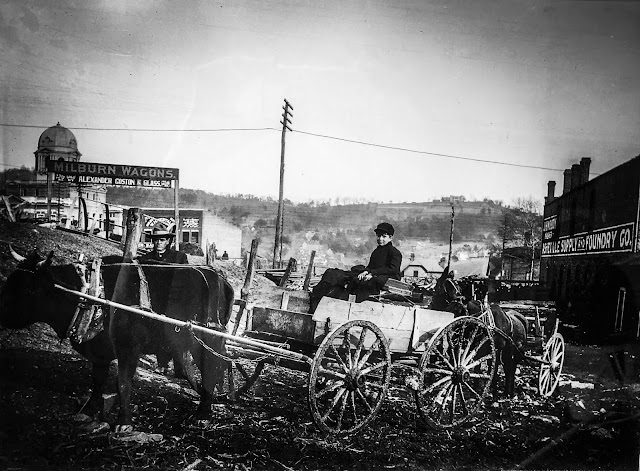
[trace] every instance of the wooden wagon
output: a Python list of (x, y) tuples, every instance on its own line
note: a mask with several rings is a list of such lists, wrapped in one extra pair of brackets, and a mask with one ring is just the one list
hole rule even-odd
[[(252, 306), (239, 299), (239, 310), (229, 333), (180, 320), (57, 286), (82, 298), (201, 333), (225, 339), (225, 352), (215, 352), (245, 375), (245, 383), (237, 391), (231, 380), (230, 385), (236, 394), (246, 391), (258, 377), (264, 365), (270, 363), (308, 373), (308, 404), (313, 419), (319, 428), (330, 433), (345, 434), (355, 432), (370, 422), (377, 414), (388, 392), (393, 364), (413, 367), (413, 373), (406, 376), (406, 384), (414, 394), (420, 415), (433, 427), (445, 429), (458, 426), (473, 417), (481, 408), (495, 373), (497, 364), (494, 327), (486, 319), (467, 316), (455, 318), (452, 313), (432, 310), (407, 302), (366, 301), (359, 303), (324, 297), (313, 314), (288, 310), (285, 295), (280, 308)], [(564, 352), (564, 344), (556, 329), (537, 361), (542, 365), (540, 377), (541, 391), (545, 395), (557, 385)], [(255, 371), (250, 374), (240, 365), (240, 358), (256, 361)]]

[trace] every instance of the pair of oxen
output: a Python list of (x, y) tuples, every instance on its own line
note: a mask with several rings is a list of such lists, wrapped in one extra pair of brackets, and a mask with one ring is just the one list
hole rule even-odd
[[(91, 395), (82, 412), (98, 420), (103, 420), (103, 395), (112, 361), (118, 359), (118, 389), (120, 400), (118, 423), (114, 429), (119, 432), (131, 432), (133, 422), (131, 404), (132, 381), (140, 356), (148, 353), (173, 357), (177, 368), (181, 366), (187, 378), (200, 395), (199, 415), (209, 414), (215, 387), (221, 384), (226, 366), (223, 360), (209, 350), (223, 351), (223, 340), (219, 337), (194, 333), (189, 329), (176, 330), (175, 326), (115, 308), (105, 308), (105, 329), (90, 340), (80, 343), (71, 340), (72, 347), (92, 363), (93, 388)], [(208, 267), (186, 265), (146, 264), (139, 266), (123, 262), (122, 256), (103, 257), (101, 272), (106, 300), (129, 306), (139, 306), (141, 277), (148, 285), (150, 306), (153, 311), (182, 321), (196, 322), (223, 331), (230, 317), (234, 300), (234, 289), (220, 274)], [(11, 254), (19, 262), (15, 271), (8, 277), (0, 294), (0, 326), (19, 330), (39, 321), (50, 325), (60, 338), (65, 338), (81, 298), (58, 287), (79, 291), (84, 285), (74, 264), (53, 265), (53, 251), (45, 259), (35, 250), (22, 257), (10, 247)], [(201, 371), (201, 381), (196, 381), (195, 366)]]

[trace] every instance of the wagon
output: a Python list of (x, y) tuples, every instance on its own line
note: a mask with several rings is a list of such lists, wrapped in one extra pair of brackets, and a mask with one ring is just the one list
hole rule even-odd
[[(496, 370), (495, 328), (487, 319), (468, 316), (454, 318), (452, 313), (427, 309), (409, 302), (386, 301), (383, 294), (377, 300), (358, 302), (324, 297), (313, 314), (288, 310), (286, 291), (279, 309), (251, 305), (240, 299), (230, 333), (187, 322), (57, 286), (96, 303), (110, 306), (197, 332), (225, 339), (225, 352), (210, 351), (224, 359), (245, 377), (244, 384), (236, 390), (232, 374), (228, 376), (231, 394), (239, 395), (249, 389), (267, 363), (308, 373), (308, 404), (312, 418), (320, 430), (337, 434), (348, 434), (357, 431), (373, 420), (381, 407), (388, 392), (393, 367), (407, 366), (409, 373), (404, 376), (405, 383), (414, 395), (420, 416), (431, 426), (438, 429), (453, 428), (466, 422), (481, 409)], [(565, 345), (556, 329), (537, 361), (541, 364), (540, 381), (541, 394), (548, 395), (557, 386)], [(253, 360), (256, 366), (253, 372), (246, 371), (240, 360)]]
[[(554, 316), (548, 316), (544, 313), (548, 310), (532, 302), (522, 303), (513, 302), (501, 304), (503, 308), (512, 308), (523, 314), (526, 320), (526, 340), (522, 352), (525, 361), (539, 365), (537, 388), (540, 395), (544, 397), (552, 396), (558, 385), (564, 362), (565, 350), (565, 342), (562, 335), (558, 330), (560, 321)], [(509, 337), (493, 328), (500, 335), (511, 341)], [(486, 310), (483, 319), (487, 319)]]
[[(360, 303), (324, 297), (320, 302), (314, 314), (256, 306), (249, 310), (245, 320), (242, 337), (270, 343), (303, 354), (302, 361), (286, 366), (309, 372), (308, 385), (308, 402), (312, 417), (320, 429), (335, 433), (352, 433), (370, 422), (378, 412), (388, 391), (393, 367), (408, 366), (409, 373), (404, 375), (405, 383), (414, 394), (420, 415), (434, 428), (450, 428), (461, 424), (473, 416), (482, 405), (495, 370), (496, 352), (489, 326), (474, 317), (454, 318), (453, 313), (431, 310), (405, 302), (364, 301)], [(237, 348), (238, 356), (246, 355), (247, 351), (233, 340), (227, 347), (232, 351)], [(277, 355), (260, 361), (282, 363)]]

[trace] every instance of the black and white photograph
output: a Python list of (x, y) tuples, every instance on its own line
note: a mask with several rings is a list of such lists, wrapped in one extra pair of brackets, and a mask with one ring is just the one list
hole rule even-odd
[(5, 0), (0, 3), (0, 470), (238, 470), (639, 470), (640, 459), (640, 0)]

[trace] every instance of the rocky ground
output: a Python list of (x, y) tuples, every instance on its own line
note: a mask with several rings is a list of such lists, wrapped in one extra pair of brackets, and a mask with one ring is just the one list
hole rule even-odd
[[(145, 432), (150, 440), (143, 442), (118, 440), (108, 428), (90, 434), (74, 419), (90, 387), (90, 365), (44, 325), (38, 324), (21, 331), (0, 330), (0, 469), (158, 469), (162, 470), (249, 469), (398, 469), (407, 470), (430, 469), (638, 469), (638, 414), (640, 410), (636, 345), (627, 346), (611, 358), (612, 348), (568, 345), (563, 384), (551, 398), (540, 398), (535, 392), (536, 370), (530, 366), (521, 366), (516, 387), (518, 395), (513, 401), (490, 397), (482, 413), (465, 427), (447, 431), (431, 430), (420, 421), (412, 398), (399, 380), (393, 382), (389, 397), (373, 423), (354, 436), (334, 437), (319, 433), (307, 409), (307, 375), (269, 365), (248, 395), (235, 404), (220, 397), (208, 420), (195, 420), (197, 396), (185, 381), (155, 373), (155, 357), (143, 357), (134, 384), (134, 418), (138, 430)], [(7, 241), (23, 252), (36, 245), (41, 251), (55, 250), (55, 263), (72, 262), (80, 251), (91, 256), (119, 253), (117, 246), (91, 238), (23, 224), (0, 223), (0, 285), (16, 266), (8, 254)], [(252, 286), (252, 301), (257, 304), (278, 304), (280, 292), (270, 281), (258, 277)], [(237, 290), (244, 281), (244, 269), (217, 264)], [(107, 414), (109, 424), (116, 423), (117, 403)]]

